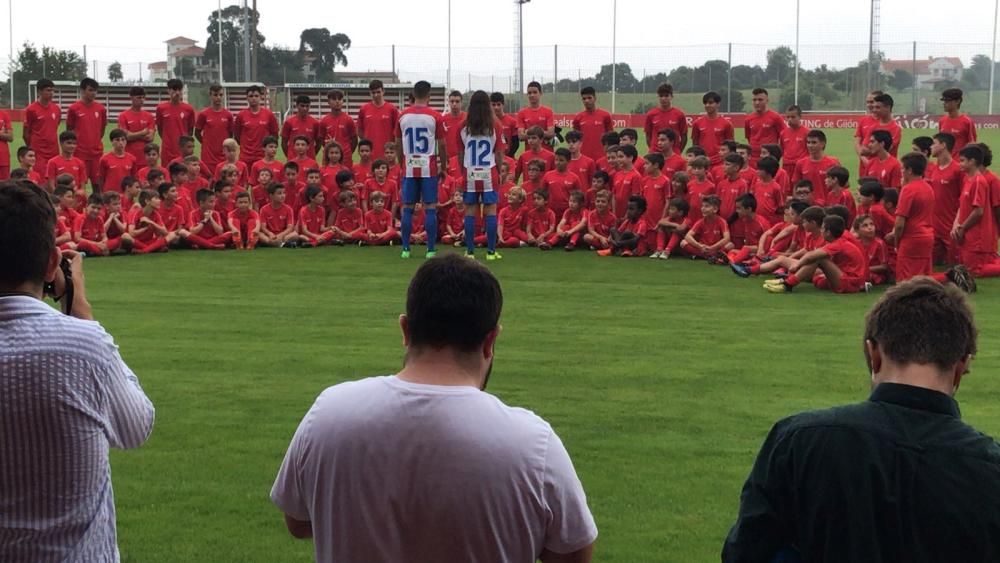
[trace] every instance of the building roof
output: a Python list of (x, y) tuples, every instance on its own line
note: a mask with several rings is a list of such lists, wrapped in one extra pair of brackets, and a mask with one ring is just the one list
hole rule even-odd
[(160, 61), (158, 62), (154, 62), (149, 64), (147, 68), (152, 71), (160, 70), (167, 71), (167, 61)]
[(193, 45), (197, 43), (197, 41), (192, 39), (181, 36), (178, 36), (171, 39), (164, 41), (169, 45)]
[(962, 68), (963, 64), (960, 58), (956, 57), (929, 57), (929, 59), (912, 61), (912, 59), (886, 60), (882, 61), (881, 66), (882, 73), (891, 74), (898, 70), (903, 70), (912, 74), (915, 70), (917, 74), (930, 74), (929, 67), (931, 63), (941, 60), (945, 61), (957, 68)]
[(200, 57), (205, 55), (205, 49), (197, 45), (193, 45), (179, 50), (173, 53), (173, 57)]

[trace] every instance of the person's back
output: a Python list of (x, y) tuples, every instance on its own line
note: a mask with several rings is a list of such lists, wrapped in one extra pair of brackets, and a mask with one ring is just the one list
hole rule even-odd
[[(575, 498), (580, 504), (565, 508), (551, 503), (565, 493), (548, 490), (576, 474), (563, 446), (548, 424), (527, 410), (509, 407), (493, 396), (472, 387), (414, 384), (391, 376), (346, 383), (326, 390), (315, 403), (305, 435), (324, 439), (294, 444), (301, 457), (312, 460), (299, 475), (284, 474), (285, 480), (275, 483), (275, 492), (283, 496), (296, 489), (309, 492), (318, 561), (463, 561), (470, 562), (533, 561), (545, 547), (567, 552), (580, 548), (562, 538), (545, 534), (545, 530), (576, 529), (584, 523), (566, 520), (586, 505), (582, 497)], [(285, 506), (292, 516), (299, 507)], [(299, 515), (308, 521), (308, 512)]]
[(867, 402), (796, 415), (776, 423), (766, 439), (742, 492), (739, 516), (726, 541), (721, 560), (728, 562), (773, 561), (783, 551), (797, 552), (803, 561), (900, 562), (1000, 562), (1000, 444), (961, 421), (957, 402), (953, 397), (976, 349), (976, 330), (969, 310), (956, 287), (944, 287), (927, 277), (918, 277), (890, 289), (868, 315), (864, 346), (874, 387)]
[(271, 492), (272, 501), (285, 513), (286, 524), (294, 537), (313, 537), (318, 562), (344, 561), (430, 563), (449, 561), (494, 563), (543, 561), (588, 562), (597, 531), (582, 488), (564, 445), (545, 421), (528, 411), (509, 407), (485, 391), (491, 369), (502, 298), (498, 282), (482, 265), (454, 254), (426, 261), (415, 276), (407, 295), (407, 313), (399, 318), (407, 353), (404, 368), (395, 376), (371, 378), (330, 387), (320, 395), (296, 431)]

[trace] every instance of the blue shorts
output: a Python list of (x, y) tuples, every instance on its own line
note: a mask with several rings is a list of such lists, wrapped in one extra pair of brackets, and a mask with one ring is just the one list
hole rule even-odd
[(478, 203), (481, 203), (485, 205), (494, 205), (498, 203), (499, 197), (498, 193), (495, 191), (482, 192), (466, 191), (463, 195), (463, 202), (467, 205), (474, 205)]
[(436, 204), (438, 200), (438, 177), (417, 178), (406, 177), (402, 179), (401, 193), (402, 199), (402, 203), (406, 205), (413, 205), (419, 201), (425, 204)]

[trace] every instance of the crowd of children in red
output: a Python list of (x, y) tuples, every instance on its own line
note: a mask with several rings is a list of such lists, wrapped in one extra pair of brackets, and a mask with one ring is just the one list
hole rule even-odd
[[(515, 117), (505, 114), (502, 94), (490, 96), (502, 134), (504, 160), (500, 165), (497, 241), (501, 247), (585, 248), (604, 256), (690, 257), (728, 265), (740, 276), (775, 274), (763, 287), (785, 293), (804, 281), (840, 293), (859, 292), (871, 285), (932, 274), (935, 261), (953, 266), (937, 276), (974, 290), (973, 276), (1000, 276), (996, 227), (1000, 222), (1000, 181), (989, 169), (992, 156), (987, 146), (976, 143), (975, 124), (959, 111), (962, 91), (950, 88), (941, 95), (947, 112), (938, 135), (913, 139), (911, 152), (897, 159), (902, 131), (892, 117), (892, 97), (872, 91), (854, 139), (860, 162), (857, 201), (850, 188), (850, 172), (825, 153), (825, 134), (802, 126), (800, 109), (792, 105), (783, 115), (768, 109), (767, 91), (754, 89), (753, 112), (746, 118), (746, 145), (735, 142), (732, 124), (718, 113), (720, 95), (711, 91), (703, 97), (706, 113), (691, 122), (672, 104), (673, 88), (665, 84), (658, 89), (659, 106), (649, 112), (644, 132), (652, 153), (639, 156), (636, 130), (613, 131), (608, 113), (596, 107), (592, 88), (584, 93), (584, 108), (565, 137), (566, 147), (553, 148), (556, 131), (552, 111), (540, 104), (540, 84), (528, 84), (528, 105)], [(95, 255), (154, 252), (180, 246), (200, 249), (393, 244), (400, 238), (400, 172), (394, 133), (399, 111), (382, 98), (382, 83), (372, 82), (372, 102), (363, 106), (356, 122), (343, 112), (343, 92), (329, 93), (330, 113), (319, 121), (309, 115), (309, 98), (300, 97), (278, 136), (277, 118), (260, 104), (260, 91), (253, 86), (247, 92), (251, 107), (234, 116), (222, 107), (221, 88), (212, 87), (212, 106), (199, 113), (179, 100), (183, 86), (176, 79), (167, 84), (172, 96), (152, 115), (142, 110), (143, 91), (134, 89), (132, 108), (122, 113), (110, 135), (113, 151), (100, 156), (107, 116), (95, 99), (97, 83), (87, 78), (81, 85), (81, 99), (71, 110), (75, 125), (53, 139), (59, 123), (49, 84), (39, 80), (40, 99), (26, 110), (25, 145), (17, 151), (18, 167), (9, 174), (49, 187), (59, 209), (57, 244)], [(438, 232), (427, 233), (417, 205), (410, 243), (425, 243), (430, 236), (447, 244), (464, 245), (464, 182), (455, 156), (439, 171)], [(444, 120), (446, 145), (454, 144), (463, 118), (461, 93), (452, 91)], [(476, 215), (476, 242), (486, 242), (482, 215)], [(161, 136), (162, 147), (152, 142), (154, 129)], [(201, 156), (195, 155), (195, 137), (201, 142)], [(93, 187), (89, 197), (83, 189), (89, 179)], [(280, 147), (288, 161), (276, 160)], [(527, 144), (515, 159), (520, 140)]]

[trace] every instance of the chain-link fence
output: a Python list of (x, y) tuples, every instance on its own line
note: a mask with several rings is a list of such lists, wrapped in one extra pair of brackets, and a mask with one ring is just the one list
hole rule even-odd
[[(991, 112), (991, 45), (918, 42), (882, 43), (870, 61), (868, 44), (802, 45), (797, 52), (800, 63), (796, 79), (796, 51), (789, 45), (724, 44), (654, 47), (617, 47), (613, 55), (611, 46), (580, 46), (558, 45), (524, 47), (523, 82), (537, 81), (543, 85), (546, 103), (562, 114), (580, 110), (578, 91), (583, 86), (593, 86), (599, 91), (599, 104), (620, 113), (641, 113), (656, 103), (655, 89), (662, 82), (672, 83), (675, 93), (675, 104), (690, 112), (700, 112), (702, 95), (710, 89), (722, 93), (724, 111), (750, 111), (750, 91), (757, 86), (769, 88), (773, 107), (782, 107), (796, 101), (807, 111), (838, 112), (863, 110), (865, 92), (877, 87), (894, 95), (897, 113), (919, 113), (938, 110), (938, 91), (948, 87), (961, 87), (966, 94), (963, 110), (977, 115)], [(524, 102), (514, 48), (454, 48), (432, 47), (391, 45), (383, 46), (352, 46), (347, 53), (349, 67), (335, 69), (334, 75), (369, 71), (394, 72), (403, 83), (423, 79), (466, 92), (478, 89), (506, 93), (513, 109)], [(172, 68), (167, 68), (165, 52), (158, 49), (120, 49), (101, 47), (91, 49), (85, 72), (101, 81), (163, 80), (180, 74), (189, 82), (195, 102), (204, 98), (197, 84), (213, 82), (219, 75), (212, 62), (200, 58), (178, 59)], [(27, 84), (16, 84), (19, 99)]]

